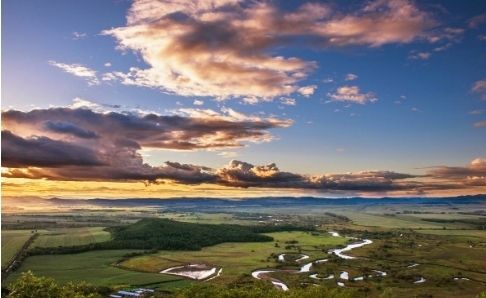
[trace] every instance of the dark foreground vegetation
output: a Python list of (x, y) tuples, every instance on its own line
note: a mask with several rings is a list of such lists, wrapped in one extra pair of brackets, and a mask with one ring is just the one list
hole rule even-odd
[(106, 297), (113, 291), (111, 288), (103, 286), (101, 287), (95, 287), (85, 283), (74, 285), (73, 284), (61, 285), (57, 284), (54, 279), (42, 277), (36, 277), (30, 270), (20, 276), (14, 284), (12, 284), (5, 288), (2, 287), (2, 297), (9, 298), (70, 298), (97, 298)]
[[(357, 298), (366, 297), (366, 293), (355, 289), (317, 287), (310, 285), (288, 291), (282, 291), (274, 288), (267, 282), (257, 281), (248, 285), (235, 287), (219, 286), (194, 286), (188, 289), (176, 291), (175, 293), (146, 294), (146, 298), (164, 297), (183, 298), (314, 298), (318, 297), (335, 298)], [(54, 279), (42, 277), (37, 277), (30, 271), (21, 275), (14, 284), (2, 289), (2, 298), (28, 298), (32, 297), (39, 298), (97, 298), (106, 297), (115, 290), (108, 287), (95, 287), (85, 283), (61, 285), (57, 284)], [(486, 298), (486, 291), (477, 296), (477, 298)], [(387, 297), (386, 291), (379, 297)]]

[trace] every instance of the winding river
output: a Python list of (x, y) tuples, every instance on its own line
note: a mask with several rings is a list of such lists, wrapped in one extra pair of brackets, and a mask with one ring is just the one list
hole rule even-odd
[[(252, 276), (258, 279), (269, 280), (276, 288), (281, 289), (285, 291), (289, 290), (288, 286), (280, 280), (274, 278), (268, 277), (267, 273), (282, 271), (277, 269), (272, 270), (266, 269), (256, 270), (252, 272)], [(335, 254), (339, 257), (346, 259), (353, 259), (357, 258), (347, 255), (343, 254), (343, 252), (349, 251), (355, 248), (361, 247), (372, 243), (372, 241), (368, 239), (364, 239), (362, 242), (350, 244), (345, 247), (341, 249), (335, 249), (329, 252)], [(299, 271), (295, 270), (291, 271), (286, 270), (285, 272), (299, 273), (303, 273), (310, 272), (313, 262), (302, 265)], [(299, 262), (310, 257), (306, 255), (304, 255), (295, 261)], [(340, 277), (347, 280), (348, 276), (347, 272), (342, 272)], [(285, 253), (278, 256), (278, 261), (284, 261)], [(322, 259), (314, 261), (316, 263), (325, 262), (329, 259)], [(335, 232), (330, 232), (332, 236), (339, 237), (339, 234)], [(326, 279), (335, 278), (332, 274), (327, 277), (322, 279)], [(317, 278), (317, 274), (309, 276), (312, 278), (319, 279), (321, 278)], [(386, 272), (376, 271), (382, 275), (386, 275)], [(344, 283), (338, 282), (338, 286), (344, 286)]]

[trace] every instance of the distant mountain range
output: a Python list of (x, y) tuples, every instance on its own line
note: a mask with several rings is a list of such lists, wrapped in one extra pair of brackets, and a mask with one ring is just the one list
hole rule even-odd
[(109, 199), (96, 198), (94, 199), (65, 199), (54, 197), (55, 198), (46, 199), (35, 197), (25, 197), (21, 198), (9, 197), (2, 198), (2, 205), (44, 205), (66, 207), (72, 206), (78, 208), (83, 206), (112, 207), (160, 207), (166, 209), (182, 209), (195, 211), (200, 210), (221, 210), (229, 209), (234, 210), (240, 208), (256, 208), (260, 207), (273, 208), (292, 208), (310, 206), (337, 205), (359, 205), (364, 204), (368, 205), (411, 204), (445, 205), (452, 204), (482, 204), (486, 203), (486, 194), (453, 197), (431, 198), (409, 197), (411, 198), (392, 198), (388, 197), (378, 198), (362, 198), (358, 197), (348, 198), (327, 198), (305, 197), (273, 197), (229, 199), (221, 198), (175, 198), (165, 199), (143, 198)]

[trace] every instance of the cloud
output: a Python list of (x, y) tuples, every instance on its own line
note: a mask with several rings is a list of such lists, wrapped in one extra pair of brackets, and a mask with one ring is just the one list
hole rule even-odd
[(469, 177), (469, 175), (464, 183), (465, 184), (469, 186), (486, 186), (486, 177), (481, 177), (475, 176)]
[(276, 139), (265, 130), (274, 128), (291, 126), (292, 121), (279, 119), (272, 117), (263, 118), (258, 116), (248, 115), (224, 108), (222, 113), (210, 110), (182, 109), (172, 111), (174, 115), (168, 116), (157, 115), (152, 113), (124, 113), (100, 111), (96, 112), (87, 108), (52, 108), (50, 109), (39, 109), (26, 112), (11, 110), (2, 112), (2, 123), (3, 129), (7, 129), (15, 133), (27, 136), (34, 135), (41, 135), (53, 138), (63, 138), (68, 134), (76, 138), (70, 141), (82, 144), (88, 141), (93, 148), (98, 146), (100, 150), (108, 150), (116, 147), (117, 140), (124, 139), (138, 143), (140, 147), (173, 150), (200, 150), (243, 147), (245, 142), (256, 143), (267, 142)]
[(297, 188), (305, 189), (328, 190), (365, 191), (363, 192), (376, 191), (406, 189), (413, 187), (397, 181), (420, 177), (415, 175), (404, 174), (387, 171), (374, 171), (340, 174), (314, 175), (303, 175), (287, 172), (280, 171), (276, 164), (272, 163), (262, 166), (256, 166), (242, 161), (232, 160), (228, 165), (221, 168), (216, 171), (218, 178), (218, 183), (222, 185), (237, 187)]
[[(144, 162), (141, 151), (146, 149), (159, 150), (197, 150), (206, 149), (210, 150), (241, 147), (243, 142), (260, 142), (274, 139), (265, 130), (290, 125), (289, 121), (243, 114), (224, 107), (221, 112), (198, 109), (182, 109), (173, 111), (182, 115), (167, 116), (151, 114), (140, 115), (136, 114), (111, 112), (95, 112), (89, 109), (50, 108), (24, 112), (11, 110), (2, 112), (2, 166), (6, 168), (1, 175), (6, 178), (40, 179), (58, 181), (142, 182), (146, 184), (165, 184), (196, 185), (203, 184), (242, 188), (300, 189), (304, 190), (356, 192), (364, 193), (402, 191), (428, 191), (483, 186), (486, 175), (486, 159), (478, 158), (465, 167), (453, 167), (441, 166), (429, 168), (426, 175), (407, 174), (384, 170), (308, 175), (282, 171), (273, 163), (257, 165), (242, 161), (234, 160), (219, 168), (168, 161), (157, 167)], [(238, 153), (233, 151), (222, 151), (217, 155), (234, 158)], [(433, 181), (421, 182), (422, 177)], [(92, 138), (90, 131), (97, 136)]]
[(315, 89), (317, 89), (317, 86), (315, 85), (310, 85), (312, 86), (307, 86), (299, 88), (297, 91), (298, 92), (303, 95), (303, 96), (308, 97), (314, 93)]
[(478, 115), (483, 113), (485, 111), (481, 110), (472, 110), (474, 111), (470, 111), (469, 114), (474, 115)]
[(291, 106), (295, 106), (296, 104), (296, 103), (295, 99), (289, 98), (280, 98), (281, 105), (282, 104)]
[(375, 171), (339, 174), (315, 175), (304, 175), (281, 171), (274, 163), (263, 165), (253, 165), (243, 161), (231, 160), (229, 164), (218, 169), (214, 169), (202, 166), (167, 161), (163, 166), (153, 167), (142, 163), (141, 157), (137, 156), (138, 163), (125, 163), (120, 165), (98, 166), (90, 166), (86, 165), (51, 168), (29, 168), (23, 169), (11, 168), (3, 173), (4, 177), (13, 178), (44, 179), (58, 181), (141, 181), (147, 184), (160, 184), (164, 183), (183, 184), (210, 184), (229, 187), (247, 188), (256, 187), (260, 188), (291, 189), (305, 189), (327, 191), (355, 191), (366, 192), (416, 189), (420, 183), (407, 180), (421, 177), (421, 176), (405, 174), (387, 171)]
[[(408, 0), (379, 0), (369, 2), (355, 10), (343, 11), (334, 10), (331, 6), (319, 3), (304, 3), (292, 11), (285, 11), (278, 8), (276, 2), (268, 1), (225, 0), (213, 1), (196, 0), (187, 5), (180, 1), (135, 0), (128, 13), (126, 26), (105, 30), (101, 34), (113, 36), (117, 40), (119, 49), (135, 51), (147, 63), (147, 68), (132, 67), (129, 72), (109, 72), (103, 79), (114, 78), (124, 84), (155, 88), (171, 93), (187, 96), (212, 96), (222, 99), (237, 97), (258, 97), (271, 98), (298, 92), (308, 97), (316, 87), (300, 85), (317, 66), (314, 61), (306, 61), (297, 57), (284, 57), (273, 54), (272, 49), (284, 45), (293, 45), (295, 40), (307, 47), (326, 49), (330, 47), (358, 46), (379, 47), (386, 44), (407, 43), (419, 40), (426, 41), (430, 39), (434, 28), (439, 24), (429, 13), (421, 10)], [(446, 32), (434, 33), (434, 38), (440, 40)]]
[(193, 104), (199, 106), (204, 104), (205, 103), (201, 100), (194, 100)]
[(481, 94), (483, 100), (486, 100), (486, 80), (482, 80), (475, 82), (475, 83), (472, 88), (471, 91)]
[(327, 78), (322, 81), (325, 83), (329, 83), (333, 82), (333, 79), (331, 78)]
[(486, 121), (481, 121), (483, 122), (476, 122), (474, 125), (474, 127), (486, 127)]
[(348, 81), (354, 80), (358, 78), (358, 76), (354, 74), (350, 73), (351, 74), (347, 74), (345, 77), (345, 80)]
[(431, 54), (432, 53), (426, 52), (421, 52), (419, 53), (410, 55), (408, 58), (409, 59), (415, 60), (418, 59), (426, 60), (430, 58)]
[(415, 107), (411, 109), (413, 112), (416, 112), (420, 113), (424, 112), (420, 110), (419, 109)]
[(397, 104), (401, 104), (401, 101), (397, 100), (395, 100), (394, 103)]
[(224, 158), (233, 158), (241, 155), (240, 153), (232, 151), (224, 151), (219, 153), (218, 154), (218, 155), (223, 157)]
[(108, 62), (103, 65), (106, 67), (111, 67), (112, 66), (111, 63)]
[(468, 179), (468, 177), (486, 177), (486, 159), (477, 158), (468, 165), (464, 167), (454, 167), (444, 166), (432, 167), (428, 172), (432, 177), (439, 178), (455, 179), (458, 180)]
[(82, 39), (87, 37), (87, 34), (83, 33), (74, 32), (72, 33), (73, 35), (73, 40)]
[(92, 131), (87, 131), (71, 123), (66, 121), (62, 122), (61, 121), (57, 122), (53, 122), (49, 120), (45, 122), (44, 123), (44, 127), (48, 130), (59, 133), (64, 134), (70, 134), (76, 137), (86, 139), (99, 138), (99, 136), (95, 133)]
[(445, 45), (440, 47), (434, 48), (433, 52), (434, 51), (438, 52), (446, 50), (452, 46), (454, 44), (452, 43), (448, 43)]
[(348, 101), (361, 104), (365, 104), (367, 102), (371, 102), (373, 103), (377, 101), (376, 96), (372, 93), (368, 93), (364, 94), (360, 93), (359, 87), (355, 86), (344, 86), (338, 88), (336, 93), (328, 93), (327, 95), (334, 101)]
[(52, 60), (48, 62), (50, 65), (58, 67), (62, 69), (68, 73), (72, 74), (76, 76), (85, 78), (88, 82), (89, 85), (99, 85), (100, 83), (96, 75), (97, 72), (80, 64), (69, 64), (59, 63)]
[(448, 27), (443, 29), (438, 29), (430, 33), (427, 38), (430, 43), (435, 43), (441, 41), (441, 40), (454, 42), (459, 44), (462, 40), (465, 30), (460, 28), (452, 28)]
[(338, 147), (337, 152), (342, 153), (346, 151), (346, 149), (344, 148), (339, 148)]
[(368, 45), (372, 47), (377, 47), (391, 43), (409, 43), (417, 39), (428, 38), (427, 29), (434, 27), (436, 23), (429, 14), (420, 10), (408, 1), (392, 0), (388, 1), (384, 1), (370, 1), (363, 7), (354, 13), (346, 14), (336, 15), (327, 22), (324, 22), (316, 26), (315, 30), (320, 33), (322, 37), (327, 37), (324, 42), (328, 45), (338, 46), (351, 45)]
[(212, 182), (216, 177), (207, 173), (210, 169), (202, 166), (184, 165), (168, 162), (163, 166), (151, 166), (143, 162), (143, 158), (139, 151), (144, 149), (163, 150), (209, 150), (244, 147), (246, 143), (272, 142), (275, 138), (267, 132), (268, 129), (291, 126), (292, 121), (269, 117), (265, 118), (241, 113), (225, 108), (220, 112), (210, 110), (184, 109), (176, 110), (169, 116), (141, 113), (94, 111), (86, 107), (77, 109), (67, 108), (38, 109), (27, 112), (12, 110), (2, 111), (2, 166), (10, 168), (4, 177), (74, 181), (142, 181), (146, 183), (162, 183), (165, 178), (183, 184), (195, 184)]
[(102, 161), (103, 157), (94, 150), (86, 147), (80, 146), (63, 141), (54, 140), (50, 138), (42, 136), (33, 136), (26, 139), (14, 134), (8, 130), (2, 130), (1, 134), (2, 140), (1, 153), (2, 167), (16, 168), (27, 167), (47, 167), (76, 166), (102, 166), (106, 164)]
[(480, 41), (486, 41), (486, 35), (479, 35), (478, 38)]
[(405, 192), (406, 195), (419, 196), (423, 196), (428, 194), (429, 193), (422, 189), (413, 189), (413, 190)]
[(467, 20), (468, 26), (471, 28), (477, 28), (486, 21), (486, 13), (483, 13)]
[(240, 103), (240, 104), (244, 104), (255, 105), (261, 102), (272, 102), (273, 100), (273, 98), (269, 97), (263, 97), (252, 96), (248, 97), (244, 97)]

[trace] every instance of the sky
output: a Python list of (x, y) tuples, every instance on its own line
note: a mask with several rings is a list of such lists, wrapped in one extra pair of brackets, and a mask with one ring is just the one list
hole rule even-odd
[(2, 0), (1, 15), (2, 196), (28, 196), (77, 198), (176, 197), (210, 197), (311, 196), (321, 197), (450, 196), (486, 193), (486, 2), (482, 0), (459, 1), (405, 0), (344, 1), (222, 0), (46, 1)]

